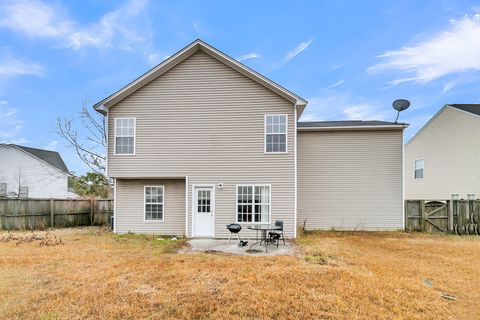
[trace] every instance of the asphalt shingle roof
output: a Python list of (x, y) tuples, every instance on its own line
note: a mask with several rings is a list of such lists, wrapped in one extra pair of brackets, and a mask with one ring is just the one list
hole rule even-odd
[(480, 115), (480, 104), (449, 104), (449, 106), (468, 112), (478, 115)]
[(59, 169), (66, 173), (70, 174), (69, 173), (68, 169), (63, 160), (58, 152), (41, 149), (33, 148), (24, 146), (16, 145), (16, 146), (29, 153)]

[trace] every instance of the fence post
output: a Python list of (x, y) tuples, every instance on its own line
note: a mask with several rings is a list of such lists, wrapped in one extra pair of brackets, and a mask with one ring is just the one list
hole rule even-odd
[(50, 224), (51, 228), (53, 228), (55, 227), (54, 210), (54, 202), (53, 198), (50, 198)]
[(7, 200), (5, 199), (1, 199), (0, 201), (3, 202), (3, 212), (1, 212), (0, 219), (0, 229), (3, 229), (5, 216), (7, 213)]
[(465, 212), (463, 202), (462, 200), (458, 200), (457, 203), (457, 230), (459, 230), (459, 233), (463, 233), (464, 230), (463, 230), (465, 219)]
[(90, 198), (90, 215), (91, 225), (93, 225), (94, 221), (94, 199), (92, 198)]
[(426, 231), (426, 217), (425, 200), (421, 200), (420, 203), (420, 223), (421, 231)]
[(453, 232), (453, 201), (449, 200), (446, 201), (447, 209), (447, 227), (449, 232)]

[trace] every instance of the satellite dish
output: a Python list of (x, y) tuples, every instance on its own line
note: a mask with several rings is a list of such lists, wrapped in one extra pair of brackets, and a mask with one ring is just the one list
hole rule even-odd
[(393, 107), (397, 112), (397, 116), (395, 122), (396, 124), (399, 117), (400, 112), (401, 112), (409, 108), (410, 104), (410, 103), (408, 100), (404, 99), (398, 99), (393, 102)]

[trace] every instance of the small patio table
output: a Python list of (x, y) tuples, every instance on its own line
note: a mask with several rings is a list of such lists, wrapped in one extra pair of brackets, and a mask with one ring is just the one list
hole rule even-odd
[[(254, 243), (250, 245), (250, 250), (253, 246), (258, 245), (265, 245), (265, 251), (268, 252), (267, 244), (268, 245), (269, 244), (268, 233), (270, 231), (279, 230), (282, 228), (281, 227), (273, 225), (267, 224), (260, 224), (256, 225), (252, 225), (247, 227), (248, 229), (257, 231), (257, 242)], [(258, 238), (258, 231), (261, 231), (261, 236), (260, 241)]]

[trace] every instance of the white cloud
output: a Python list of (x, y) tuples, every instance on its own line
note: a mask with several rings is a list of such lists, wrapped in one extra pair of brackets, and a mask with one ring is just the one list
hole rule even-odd
[(255, 59), (260, 58), (260, 55), (256, 53), (248, 53), (250, 54), (246, 54), (241, 56), (236, 59), (240, 62), (250, 59)]
[(40, 76), (44, 74), (44, 68), (38, 64), (28, 61), (20, 60), (16, 58), (9, 56), (5, 56), (0, 59), (0, 78), (7, 79), (16, 77), (24, 75), (31, 75)]
[(202, 26), (199, 22), (195, 21), (192, 24), (193, 29), (198, 33), (201, 34), (207, 34), (210, 32)]
[[(399, 71), (408, 75), (392, 80), (391, 83), (395, 85), (406, 82), (415, 82), (426, 83), (445, 76), (466, 71), (480, 71), (480, 13), (472, 16), (465, 16), (459, 20), (450, 21), (450, 26), (446, 29), (421, 42), (392, 51), (388, 51), (379, 56), (384, 61), (367, 69), (369, 73), (376, 73), (388, 71)], [(451, 87), (451, 85), (446, 88), (447, 92)]]
[(153, 65), (156, 65), (170, 57), (170, 55), (163, 55), (159, 53), (146, 53), (148, 62)]
[(28, 142), (25, 138), (21, 137), (21, 131), (23, 127), (23, 122), (17, 116), (17, 109), (9, 106), (7, 101), (1, 101), (0, 106), (0, 143), (14, 143), (18, 144)]
[(341, 95), (328, 95), (308, 98), (309, 103), (305, 111), (301, 117), (301, 121), (318, 121), (341, 120), (393, 120), (395, 116), (393, 110), (388, 106), (384, 106), (376, 102), (357, 101), (347, 95), (343, 94)]
[(283, 61), (284, 64), (288, 63), (290, 61), (308, 48), (311, 43), (312, 43), (313, 39), (311, 39), (309, 40), (301, 43), (296, 47), (292, 50), (287, 53), (284, 58)]
[(58, 143), (58, 141), (54, 140), (55, 141), (50, 141), (48, 144), (43, 147), (44, 149), (49, 150), (56, 150)]
[(343, 79), (341, 80), (340, 80), (325, 88), (330, 89), (331, 89), (336, 87), (344, 83), (346, 81)]
[(151, 53), (153, 54), (148, 54), (148, 58), (149, 63), (155, 65), (162, 61), (162, 58), (160, 54), (158, 53)]
[(380, 110), (372, 105), (364, 103), (359, 103), (361, 104), (357, 104), (343, 108), (342, 112), (348, 120), (382, 120), (387, 119), (389, 115), (393, 114), (390, 109), (389, 109), (387, 114), (386, 110)]
[(132, 44), (145, 41), (144, 34), (148, 34), (142, 24), (140, 19), (136, 19), (139, 14), (144, 11), (147, 4), (147, 0), (130, 0), (117, 9), (107, 13), (97, 22), (89, 25), (81, 26), (70, 19), (63, 13), (63, 9), (58, 6), (47, 4), (37, 0), (20, 0), (18, 1), (9, 1), (0, 6), (0, 26), (31, 37), (55, 39), (62, 46), (77, 49), (90, 46), (97, 47), (113, 47), (126, 50)]
[(0, 109), (0, 120), (2, 123), (2, 127), (0, 130), (0, 143), (25, 143), (27, 140), (24, 138), (19, 136), (23, 127), (20, 123), (22, 122), (15, 118), (15, 113), (4, 113)]
[(69, 32), (72, 27), (71, 22), (67, 20), (63, 20), (60, 16), (59, 9), (45, 4), (40, 1), (30, 0), (19, 0), (17, 1), (6, 1), (0, 8), (2, 15), (0, 21), (0, 25), (25, 34), (32, 37), (46, 37), (51, 38), (60, 37)]

